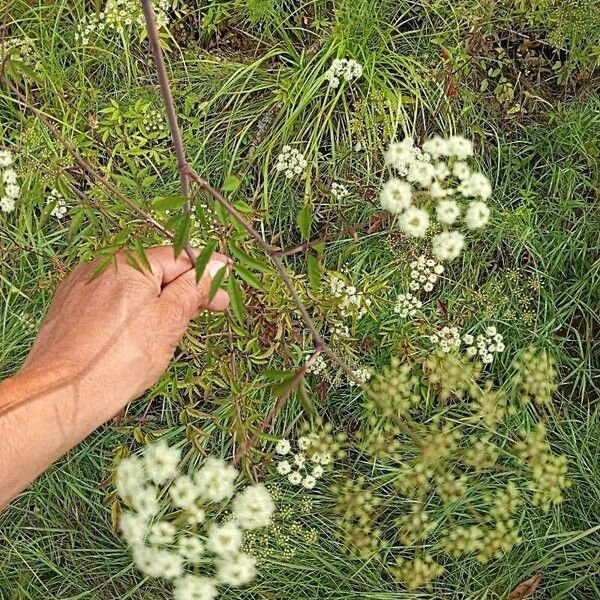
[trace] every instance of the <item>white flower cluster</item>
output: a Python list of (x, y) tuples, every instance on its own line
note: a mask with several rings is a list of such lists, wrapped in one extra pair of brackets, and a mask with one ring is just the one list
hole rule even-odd
[[(451, 231), (447, 229), (461, 220), (469, 230), (485, 226), (489, 220), (490, 210), (485, 202), (491, 195), (492, 190), (490, 182), (483, 174), (472, 171), (465, 160), (473, 155), (473, 144), (462, 136), (452, 136), (447, 139), (436, 136), (422, 144), (422, 148), (416, 147), (412, 138), (407, 137), (401, 142), (390, 144), (384, 159), (401, 177), (392, 177), (383, 184), (380, 195), (383, 208), (399, 216), (399, 226), (408, 235), (415, 237), (424, 237), (430, 226), (430, 213), (422, 206), (428, 199), (436, 202), (435, 218), (445, 229), (432, 238), (432, 251), (440, 260), (451, 260), (458, 257), (464, 245), (464, 234), (456, 230)], [(469, 201), (466, 209), (449, 196), (461, 196)], [(418, 199), (420, 206), (414, 204)]]
[(28, 37), (10, 37), (4, 41), (5, 45), (4, 51), (8, 56), (36, 69), (39, 67), (35, 51), (35, 45), (34, 40)]
[(504, 352), (505, 346), (502, 334), (498, 333), (496, 327), (492, 326), (488, 326), (485, 331), (485, 334), (480, 334), (475, 337), (470, 334), (464, 334), (462, 340), (466, 347), (466, 355), (473, 356), (479, 355), (483, 364), (489, 364), (493, 362), (494, 354)]
[(15, 171), (12, 167), (13, 163), (13, 157), (11, 152), (7, 150), (0, 150), (0, 173), (1, 177), (0, 186), (0, 210), (7, 213), (14, 210), (16, 201), (20, 194), (20, 187), (17, 182), (17, 176)]
[[(306, 372), (318, 375), (324, 372), (327, 368), (327, 364), (325, 360), (321, 354), (319, 354), (314, 361), (306, 368)], [(305, 362), (309, 361), (311, 357), (310, 355), (306, 355)]]
[[(193, 476), (179, 473), (178, 466), (181, 456), (179, 449), (160, 442), (146, 447), (143, 457), (133, 456), (124, 459), (118, 467), (116, 475), (116, 488), (119, 495), (131, 509), (123, 512), (120, 521), (120, 530), (131, 549), (136, 566), (148, 576), (174, 580), (174, 600), (206, 599), (211, 600), (218, 596), (218, 585), (242, 586), (253, 580), (256, 574), (255, 558), (241, 552), (244, 530), (254, 530), (269, 525), (275, 508), (271, 495), (263, 484), (251, 485), (231, 500), (232, 519), (220, 523), (207, 521), (204, 507), (209, 504), (228, 500), (234, 495), (234, 484), (239, 472), (219, 458), (209, 457)], [(216, 571), (214, 577), (200, 576), (185, 569), (213, 559)], [(184, 518), (171, 519), (168, 508), (183, 512)], [(171, 479), (168, 494), (162, 493)]]
[(415, 316), (418, 309), (422, 308), (422, 302), (417, 297), (410, 293), (403, 294), (398, 294), (394, 308), (394, 312), (398, 314), (403, 318)]
[(370, 370), (364, 367), (361, 367), (353, 371), (353, 375), (351, 379), (349, 377), (349, 385), (352, 387), (358, 384), (363, 384), (371, 379), (371, 374)]
[[(333, 459), (329, 453), (310, 452), (312, 443), (314, 438), (314, 434), (300, 437), (297, 441), (299, 451), (291, 456), (291, 445), (289, 441), (285, 439), (281, 439), (276, 445), (275, 450), (277, 454), (283, 457), (290, 457), (279, 460), (276, 467), (279, 474), (286, 476), (288, 480), (292, 485), (301, 486), (307, 489), (311, 489), (315, 486), (317, 481), (324, 474), (324, 467), (332, 463)], [(307, 452), (311, 453), (307, 457)]]
[(142, 121), (144, 127), (146, 131), (150, 133), (155, 132), (160, 132), (166, 129), (163, 116), (160, 111), (148, 107), (145, 111)]
[(349, 191), (345, 185), (337, 183), (338, 182), (333, 182), (331, 188), (331, 192), (334, 197), (339, 200), (343, 199), (349, 195)]
[[(84, 45), (89, 45), (92, 34), (99, 34), (105, 31), (114, 32), (121, 35), (135, 28), (142, 30), (145, 26), (145, 22), (141, 8), (140, 3), (135, 0), (107, 0), (103, 10), (84, 19), (81, 24), (76, 39)], [(166, 28), (169, 22), (168, 11), (170, 7), (168, 0), (153, 0), (155, 20), (159, 29)]]
[(452, 327), (444, 326), (438, 333), (430, 336), (430, 340), (440, 348), (443, 352), (448, 353), (460, 347), (461, 340), (458, 328)]
[(335, 275), (330, 278), (330, 288), (333, 296), (342, 300), (339, 306), (340, 315), (345, 318), (356, 316), (356, 319), (361, 319), (367, 313), (368, 309), (372, 302), (369, 298), (365, 298), (364, 293), (357, 290), (355, 286), (348, 284), (343, 280)]
[(288, 179), (301, 175), (308, 164), (303, 154), (296, 149), (287, 145), (282, 148), (282, 152), (277, 157), (276, 169), (279, 173), (283, 171)]
[(412, 291), (417, 291), (421, 289), (426, 292), (431, 292), (440, 275), (444, 272), (444, 267), (433, 259), (428, 258), (424, 255), (420, 255), (416, 261), (411, 261), (410, 266), (411, 270), (410, 274), (411, 280), (409, 287)]
[(55, 189), (51, 189), (51, 190), (47, 198), (47, 204), (52, 205), (51, 215), (60, 220), (66, 215), (67, 211), (67, 205), (62, 194)]
[(332, 88), (338, 88), (342, 79), (349, 83), (361, 77), (363, 72), (363, 68), (362, 65), (353, 59), (334, 59), (331, 65), (325, 75), (325, 77), (329, 82), (329, 86)]

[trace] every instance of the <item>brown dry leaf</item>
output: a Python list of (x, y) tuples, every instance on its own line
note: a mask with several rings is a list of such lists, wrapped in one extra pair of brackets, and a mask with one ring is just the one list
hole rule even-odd
[(519, 584), (512, 592), (507, 598), (506, 600), (522, 600), (531, 596), (534, 594), (541, 581), (542, 581), (543, 575), (542, 573), (537, 573), (529, 579)]

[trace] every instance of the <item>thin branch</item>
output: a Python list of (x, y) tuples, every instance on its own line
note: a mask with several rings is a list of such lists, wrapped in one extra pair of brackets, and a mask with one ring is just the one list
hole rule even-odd
[[(190, 197), (190, 186), (184, 147), (173, 97), (162, 51), (160, 45), (160, 39), (151, 0), (141, 0), (142, 7), (148, 32), (150, 45), (157, 71), (161, 92), (165, 105), (175, 153), (177, 157), (181, 191), (183, 196)], [(191, 205), (189, 201), (186, 206), (186, 215), (191, 213)]]
[(308, 370), (314, 363), (322, 351), (318, 347), (294, 377), (288, 388), (280, 397), (256, 430), (251, 438), (245, 441), (236, 453), (232, 462), (235, 467), (245, 455), (253, 448), (260, 437), (273, 423), (284, 407), (291, 394), (298, 388), (305, 376)]

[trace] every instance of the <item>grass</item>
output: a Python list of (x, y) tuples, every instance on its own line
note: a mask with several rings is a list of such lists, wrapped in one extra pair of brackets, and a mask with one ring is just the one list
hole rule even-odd
[[(564, 83), (544, 61), (570, 58), (568, 44), (554, 49), (546, 40), (542, 3), (530, 2), (532, 19), (508, 6), (491, 16), (483, 2), (347, 0), (297, 3), (269, 0), (218, 0), (177, 8), (168, 57), (188, 155), (196, 170), (219, 186), (230, 172), (242, 177), (241, 189), (232, 197), (251, 205), (267, 236), (284, 246), (300, 243), (296, 214), (308, 202), (313, 205), (312, 237), (328, 234), (380, 216), (376, 192), (383, 176), (382, 153), (394, 133), (424, 136), (454, 130), (474, 138), (483, 169), (494, 180), (493, 224), (472, 240), (473, 248), (451, 266), (442, 293), (449, 314), (468, 329), (487, 319), (503, 330), (508, 350), (493, 366), (496, 376), (506, 370), (515, 353), (532, 343), (550, 350), (560, 367), (561, 388), (547, 417), (554, 447), (568, 456), (571, 486), (562, 505), (546, 514), (530, 509), (518, 517), (524, 543), (501, 559), (484, 566), (470, 560), (450, 562), (433, 589), (410, 592), (393, 581), (377, 561), (350, 559), (341, 552), (328, 511), (333, 501), (325, 486), (313, 494), (314, 508), (310, 515), (302, 514), (302, 494), (282, 493), (299, 522), (320, 532), (316, 545), (306, 544), (301, 534), (289, 534), (296, 555), (289, 560), (277, 546), (261, 567), (261, 578), (247, 590), (225, 592), (224, 598), (491, 600), (505, 598), (518, 583), (541, 571), (545, 578), (536, 597), (560, 600), (592, 600), (599, 597), (600, 417), (597, 405), (600, 255), (599, 218), (600, 102), (592, 92), (598, 80), (594, 65), (573, 52)], [(265, 274), (260, 291), (245, 285), (249, 316), (242, 332), (227, 317), (201, 317), (183, 340), (174, 364), (153, 390), (63, 458), (0, 515), (0, 600), (169, 598), (168, 586), (144, 579), (133, 569), (128, 553), (114, 533), (111, 470), (118, 454), (163, 434), (224, 455), (263, 417), (273, 400), (262, 372), (267, 368), (292, 368), (311, 347), (275, 277)], [(141, 98), (161, 110), (153, 69), (137, 33), (95, 38), (86, 50), (75, 39), (76, 25), (90, 9), (79, 0), (16, 4), (3, 8), (8, 38), (26, 35), (35, 40), (33, 62), (46, 85), (33, 88), (32, 97), (90, 160), (103, 167), (130, 196), (145, 206), (153, 196), (177, 192), (176, 166), (167, 138), (148, 140), (135, 117), (122, 116)], [(26, 204), (10, 216), (0, 215), (0, 378), (12, 375), (22, 362), (58, 283), (68, 270), (110, 244), (123, 226), (148, 244), (161, 242), (113, 198), (83, 181), (62, 149), (32, 116), (20, 113), (5, 90), (0, 93), (0, 142), (18, 147)], [(347, 269), (356, 285), (371, 292), (379, 317), (360, 320), (351, 341), (338, 347), (350, 363), (380, 369), (394, 355), (413, 348), (420, 327), (393, 315), (390, 298), (406, 286), (408, 257), (418, 254), (421, 247), (391, 232), (389, 222), (365, 235), (345, 235), (326, 245), (323, 260), (328, 271)], [(310, 377), (311, 400), (318, 410), (351, 430), (361, 422), (358, 392)], [(354, 56), (366, 68), (359, 85), (333, 92), (322, 85), (321, 76), (335, 56)], [(303, 149), (310, 163), (307, 180), (283, 183), (273, 175), (273, 160), (286, 142)], [(287, 259), (319, 325), (328, 326), (330, 306), (308, 294), (303, 253)], [(498, 81), (488, 74), (491, 65), (498, 65), (525, 111), (515, 113), (493, 93)], [(536, 55), (541, 66), (533, 74), (511, 41), (515, 31), (542, 42)], [(44, 211), (46, 192), (53, 186), (64, 192), (71, 210), (68, 220), (57, 222)], [(298, 398), (292, 398), (278, 421), (275, 434), (290, 430), (303, 416)], [(236, 233), (199, 211), (207, 229), (224, 243)], [(327, 193), (332, 180), (345, 182), (355, 193), (339, 202)], [(121, 108), (123, 133), (119, 133), (103, 111), (115, 100)], [(84, 212), (79, 228), (69, 228), (80, 210)], [(96, 204), (82, 207), (77, 190)]]

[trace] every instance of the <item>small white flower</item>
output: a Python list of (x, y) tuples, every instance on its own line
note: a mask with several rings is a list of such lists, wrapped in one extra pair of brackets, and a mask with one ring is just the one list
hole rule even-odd
[(174, 585), (173, 596), (174, 600), (215, 600), (219, 593), (217, 588), (210, 578), (187, 574), (176, 580)]
[(225, 559), (221, 559), (216, 562), (217, 570), (217, 578), (220, 583), (234, 587), (239, 587), (249, 583), (256, 577), (256, 559), (246, 554), (240, 553)]
[(242, 530), (234, 521), (230, 521), (220, 525), (214, 524), (208, 528), (208, 532), (207, 545), (210, 551), (222, 557), (228, 557), (234, 555), (238, 552), (242, 542)]
[(340, 200), (348, 196), (349, 192), (346, 186), (342, 184), (338, 184), (336, 181), (332, 183), (331, 191), (332, 195), (339, 200)]
[(295, 485), (299, 485), (302, 481), (302, 477), (300, 473), (297, 471), (292, 471), (292, 472), (288, 474), (288, 480), (291, 484)]
[(0, 200), (0, 208), (3, 212), (8, 213), (13, 211), (15, 207), (15, 200), (14, 198), (10, 198), (7, 196), (3, 196)]
[(164, 441), (160, 441), (146, 447), (144, 453), (144, 461), (146, 470), (150, 478), (155, 483), (159, 485), (163, 484), (169, 479), (173, 478), (176, 474), (181, 455), (181, 451), (174, 447), (169, 447)]
[(412, 202), (412, 190), (410, 184), (397, 178), (391, 178), (385, 182), (382, 188), (380, 196), (382, 207), (393, 214), (397, 214), (401, 213), (410, 207)]
[(146, 574), (152, 577), (169, 579), (173, 579), (182, 575), (183, 569), (183, 561), (179, 555), (166, 550), (162, 550), (141, 546), (133, 547), (133, 556), (137, 567)]
[(7, 150), (0, 150), (0, 168), (6, 168), (11, 166), (13, 162), (13, 158), (11, 152)]
[(425, 141), (422, 145), (422, 150), (432, 156), (432, 158), (437, 158), (448, 154), (448, 145), (447, 141), (438, 135), (436, 135), (431, 138)]
[(282, 152), (278, 155), (276, 165), (276, 170), (280, 172), (284, 172), (285, 176), (290, 179), (303, 173), (308, 164), (303, 154), (296, 149), (286, 145), (282, 148)]
[(194, 479), (201, 497), (209, 501), (215, 502), (219, 502), (232, 496), (234, 492), (234, 483), (238, 475), (237, 471), (233, 466), (226, 464), (224, 460), (213, 457), (208, 457), (200, 470), (195, 474)]
[(206, 517), (205, 511), (196, 504), (194, 503), (186, 509), (188, 523), (193, 524), (200, 524), (204, 522)]
[(432, 244), (432, 251), (440, 260), (452, 260), (459, 256), (464, 245), (464, 235), (456, 231), (450, 232), (443, 232), (433, 237)]
[(204, 552), (204, 546), (202, 542), (198, 537), (190, 536), (184, 536), (179, 539), (178, 546), (178, 552), (183, 559), (190, 563), (198, 563), (201, 559)]
[(461, 180), (467, 179), (471, 175), (471, 171), (467, 163), (460, 161), (454, 163), (452, 168), (452, 172), (454, 176)]
[(179, 475), (173, 482), (169, 489), (169, 493), (175, 506), (182, 509), (188, 509), (194, 504), (199, 495), (198, 486), (193, 482), (192, 478), (186, 475)]
[(282, 439), (277, 442), (275, 449), (276, 453), (280, 455), (285, 455), (289, 453), (290, 449), (290, 445), (289, 441), (285, 439)]
[(16, 184), (17, 182), (17, 176), (15, 170), (11, 168), (4, 170), (3, 177), (2, 175), (4, 184)]
[(299, 468), (303, 468), (305, 464), (306, 459), (305, 455), (301, 453), (297, 453), (293, 458), (293, 461), (295, 465)]
[(350, 82), (361, 77), (363, 70), (362, 65), (353, 59), (334, 59), (331, 65), (325, 75), (325, 77), (329, 82), (330, 87), (335, 88), (339, 87), (341, 80), (345, 80), (346, 82)]
[(490, 211), (489, 207), (483, 201), (477, 201), (475, 202), (471, 202), (467, 209), (465, 216), (465, 224), (471, 229), (480, 228), (486, 225), (489, 221)]
[(413, 237), (423, 237), (425, 234), (429, 226), (429, 215), (423, 210), (412, 206), (401, 215), (399, 225), (404, 232)]
[(312, 441), (310, 437), (306, 436), (302, 436), (297, 440), (297, 444), (300, 450), (305, 450), (309, 448)]
[(130, 503), (133, 508), (144, 518), (149, 518), (157, 514), (160, 508), (158, 501), (157, 490), (151, 486), (144, 486), (146, 487), (141, 487), (132, 495)]
[(120, 515), (119, 526), (120, 530), (126, 542), (132, 546), (142, 544), (147, 532), (148, 523), (143, 517), (136, 513), (131, 511), (125, 511)]
[(458, 160), (463, 160), (473, 155), (473, 145), (471, 141), (461, 136), (451, 136), (447, 141), (447, 154), (450, 156), (455, 156)]
[(164, 545), (172, 543), (175, 537), (176, 529), (171, 523), (165, 521), (161, 521), (151, 526), (149, 535), (148, 536), (148, 540), (151, 544), (158, 545)]
[(232, 503), (232, 512), (234, 517), (237, 522), (243, 529), (252, 530), (267, 526), (271, 521), (272, 516), (275, 510), (275, 505), (271, 495), (264, 484), (256, 484), (248, 487), (240, 494), (235, 497)]
[(291, 466), (289, 462), (290, 461), (285, 460), (281, 461), (277, 464), (277, 470), (279, 474), (283, 475), (287, 475), (291, 470)]
[(313, 466), (312, 475), (315, 479), (318, 479), (323, 475), (324, 471), (323, 467), (320, 466), (320, 465), (318, 465), (314, 467)]
[(307, 475), (302, 481), (303, 488), (310, 489), (314, 488), (316, 481), (315, 477), (310, 475)]
[(433, 165), (428, 162), (420, 161), (415, 161), (410, 166), (407, 175), (408, 181), (418, 183), (421, 187), (426, 188), (432, 184), (435, 173), (435, 169)]
[(449, 225), (453, 224), (457, 219), (460, 215), (460, 208), (457, 202), (450, 200), (442, 200), (438, 202), (436, 210), (436, 215), (438, 222)]

